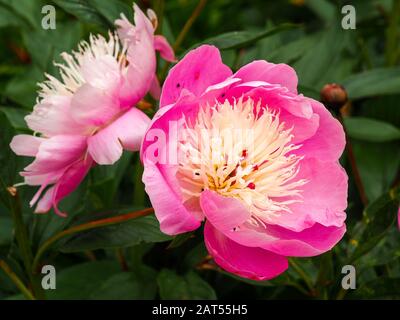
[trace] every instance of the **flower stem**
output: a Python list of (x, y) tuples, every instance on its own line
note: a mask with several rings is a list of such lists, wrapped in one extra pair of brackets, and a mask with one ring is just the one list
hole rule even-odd
[(29, 290), (24, 284), (22, 281), (13, 271), (4, 260), (0, 260), (0, 269), (2, 269), (21, 292), (28, 300), (35, 300), (35, 298), (31, 292)]
[(346, 149), (348, 158), (351, 168), (353, 175), (354, 180), (362, 202), (365, 208), (368, 204), (368, 198), (366, 194), (364, 186), (362, 182), (361, 176), (357, 165), (353, 149), (352, 144), (349, 138), (343, 121), (343, 117), (342, 113), (339, 113), (339, 117), (338, 115), (339, 120), (342, 125), (345, 132), (346, 140)]
[(17, 189), (13, 187), (9, 187), (5, 190), (7, 190), (9, 194), (10, 213), (11, 212), (15, 230), (15, 236), (25, 269), (28, 275), (33, 292), (36, 298), (41, 299), (45, 299), (44, 291), (40, 283), (40, 279), (32, 273), (32, 265), (33, 257), (27, 229), (26, 225), (24, 224), (19, 196)]
[(38, 250), (34, 259), (32, 268), (33, 272), (37, 272), (42, 257), (45, 252), (56, 242), (61, 239), (65, 237), (76, 233), (93, 229), (101, 227), (108, 226), (120, 223), (126, 221), (149, 215), (154, 212), (154, 208), (147, 208), (142, 210), (108, 218), (97, 220), (82, 224), (74, 226), (58, 233), (48, 239), (42, 244)]
[[(193, 24), (200, 14), (206, 4), (207, 0), (199, 0), (198, 4), (197, 5), (189, 18), (186, 22), (184, 26), (176, 39), (176, 40), (173, 46), (174, 51), (176, 51), (181, 45), (186, 36)], [(161, 71), (159, 79), (164, 79), (170, 65), (170, 62), (166, 62), (162, 70)]]

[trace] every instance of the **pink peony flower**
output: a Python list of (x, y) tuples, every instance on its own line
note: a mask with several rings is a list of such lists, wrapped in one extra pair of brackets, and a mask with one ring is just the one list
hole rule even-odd
[(154, 117), (142, 143), (141, 156), (144, 166), (143, 180), (163, 232), (173, 235), (194, 230), (205, 220), (204, 234), (206, 247), (218, 265), (229, 272), (251, 279), (261, 280), (273, 278), (288, 269), (287, 257), (303, 257), (319, 255), (331, 249), (342, 237), (346, 229), (345, 223), (347, 202), (347, 175), (338, 162), (345, 145), (343, 128), (321, 103), (297, 93), (297, 75), (289, 65), (256, 61), (244, 66), (234, 74), (222, 62), (218, 49), (206, 45), (193, 50), (170, 71), (162, 90), (160, 109)]
[[(143, 98), (155, 80), (156, 62), (155, 50), (160, 50), (163, 56), (171, 60), (175, 59), (173, 53), (165, 39), (160, 36), (154, 36), (154, 25), (135, 4), (135, 27), (124, 18), (116, 21), (121, 40), (116, 34), (109, 34), (109, 41), (101, 36), (91, 36), (89, 42), (82, 42), (77, 52), (61, 54), (65, 64), (56, 64), (60, 71), (61, 81), (48, 74), (45, 83), (40, 84), (41, 89), (38, 101), (33, 110), (25, 119), (30, 129), (34, 131), (35, 135), (17, 135), (9, 145), (16, 154), (36, 158), (21, 174), (26, 184), (41, 186), (30, 204), (37, 204), (35, 213), (45, 213), (53, 207), (57, 215), (66, 216), (58, 208), (59, 201), (69, 195), (81, 182), (93, 164), (110, 165), (114, 163), (121, 157), (123, 150), (137, 151), (150, 120), (143, 112), (133, 106)], [(152, 21), (156, 22), (155, 14), (151, 13)], [(47, 187), (45, 194), (40, 196)]]

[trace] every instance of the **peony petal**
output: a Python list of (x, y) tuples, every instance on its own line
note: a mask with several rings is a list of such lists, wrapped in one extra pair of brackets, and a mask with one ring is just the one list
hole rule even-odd
[(289, 66), (285, 64), (278, 64), (270, 63), (266, 61), (262, 60), (258, 60), (250, 63), (244, 66), (237, 71), (234, 75), (234, 77), (241, 78), (244, 82), (255, 81), (263, 81), (272, 84), (279, 84), (289, 89), (292, 93), (297, 94), (297, 90), (298, 80), (295, 70)]
[(84, 84), (76, 91), (72, 99), (70, 112), (75, 121), (81, 124), (96, 126), (101, 126), (106, 124), (114, 116), (119, 112), (119, 104), (116, 97), (113, 97), (114, 92), (105, 91), (94, 87), (88, 84)]
[(165, 37), (160, 35), (155, 35), (154, 38), (154, 46), (155, 50), (159, 51), (162, 58), (166, 60), (166, 61), (175, 62), (176, 60), (174, 52), (172, 48), (169, 44)]
[(35, 105), (32, 113), (26, 116), (25, 119), (29, 128), (35, 132), (39, 132), (48, 137), (51, 137), (56, 135), (77, 134), (81, 134), (86, 130), (86, 126), (78, 123), (74, 120), (70, 113), (71, 101), (71, 96), (56, 95), (52, 94), (44, 97), (41, 102)]
[(94, 135), (88, 138), (88, 150), (95, 162), (101, 165), (110, 165), (116, 162), (121, 157), (123, 149), (134, 151), (139, 151), (143, 137), (150, 122), (150, 120), (143, 112), (136, 108), (131, 108), (130, 110), (121, 116), (108, 126), (104, 128)]
[(165, 178), (155, 164), (151, 163), (147, 165), (145, 162), (143, 177), (143, 182), (145, 185), (145, 189), (148, 194), (158, 220), (159, 219), (161, 231), (170, 235), (174, 235), (191, 231), (198, 228), (202, 222), (186, 209), (182, 203), (181, 199), (175, 193)]
[(319, 115), (320, 120), (318, 129), (314, 136), (313, 136), (308, 140), (304, 142), (302, 148), (297, 153), (306, 157), (314, 157), (321, 161), (337, 161), (343, 152), (345, 145), (345, 136), (343, 128), (339, 121), (335, 119), (325, 107), (320, 103), (312, 99), (308, 99), (315, 113)]
[(22, 134), (20, 135), (14, 136), (10, 144), (10, 148), (11, 148), (13, 152), (20, 156), (27, 156), (32, 157), (36, 156), (37, 153), (40, 145), (45, 139), (37, 137), (30, 135)]
[(219, 230), (224, 232), (228, 232), (240, 225), (250, 218), (251, 214), (248, 209), (238, 200), (234, 198), (225, 197), (220, 195), (213, 191), (207, 190), (202, 192), (200, 199), (200, 204), (207, 219)]
[(316, 223), (329, 227), (330, 226), (341, 227), (346, 219), (346, 213), (344, 212), (347, 206), (347, 175), (343, 168), (337, 163), (328, 163), (311, 158), (309, 159), (303, 159), (300, 163), (300, 170), (295, 179), (306, 179), (308, 182), (301, 187), (301, 201), (288, 206), (292, 212), (284, 212), (280, 215), (272, 218), (267, 223), (276, 224), (294, 231), (301, 231), (312, 226)]
[(206, 222), (205, 226), (204, 235), (206, 247), (218, 265), (227, 271), (235, 274), (239, 276), (255, 280), (267, 280), (276, 277), (288, 268), (288, 262), (286, 258), (260, 248), (248, 247), (238, 244), (225, 236), (214, 227), (210, 222)]
[(58, 209), (58, 203), (64, 198), (74, 191), (84, 179), (93, 164), (93, 160), (89, 157), (85, 159), (79, 160), (68, 167), (55, 185), (54, 191), (52, 195), (52, 201), (53, 207), (56, 213), (61, 216), (66, 216), (66, 214), (62, 212)]
[(61, 170), (83, 156), (86, 149), (86, 137), (82, 136), (76, 136), (61, 135), (46, 139), (40, 144), (40, 145), (34, 161), (24, 169), (25, 171), (38, 175), (46, 174)]
[(215, 46), (203, 45), (191, 51), (176, 65), (171, 69), (167, 77), (163, 86), (160, 102), (160, 107), (176, 102), (181, 94), (182, 90), (186, 89), (196, 96), (199, 96), (205, 92), (208, 87), (223, 81), (232, 74), (231, 69), (222, 63), (221, 57), (219, 51)]

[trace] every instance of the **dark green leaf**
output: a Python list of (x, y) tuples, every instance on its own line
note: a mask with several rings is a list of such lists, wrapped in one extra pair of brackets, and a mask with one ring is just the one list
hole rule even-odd
[(269, 29), (261, 32), (239, 31), (226, 33), (206, 40), (201, 43), (206, 43), (217, 47), (222, 50), (235, 49), (246, 47), (251, 45), (257, 41), (280, 32), (292, 29), (298, 27), (298, 25), (287, 23), (289, 24), (283, 24)]
[(61, 246), (60, 250), (63, 252), (76, 252), (88, 250), (93, 250), (103, 248), (110, 248), (127, 247), (142, 243), (143, 242), (148, 243), (168, 241), (172, 238), (166, 235), (161, 232), (157, 219), (153, 216), (148, 216), (139, 218), (121, 223), (116, 225), (108, 226), (83, 232), (71, 237), (66, 243)]
[(381, 277), (377, 279), (367, 283), (361, 286), (355, 290), (351, 291), (349, 295), (350, 298), (367, 299), (389, 298), (394, 299), (400, 299), (400, 290), (399, 292), (400, 284), (400, 278), (391, 278), (385, 277), (383, 278)]
[(87, 0), (90, 5), (94, 8), (105, 18), (106, 18), (110, 25), (114, 25), (115, 20), (119, 18), (122, 13), (130, 20), (132, 21), (133, 17), (133, 11), (132, 7), (121, 1), (117, 0), (110, 0), (106, 1), (102, 0)]
[(348, 93), (350, 99), (355, 99), (369, 97), (379, 95), (386, 95), (400, 93), (400, 67), (394, 67), (392, 68), (383, 68), (375, 69), (354, 75), (345, 80), (343, 83)]
[(28, 129), (25, 121), (24, 118), (28, 113), (24, 110), (10, 107), (1, 107), (0, 105), (0, 112), (4, 113), (10, 123), (14, 129), (19, 130), (26, 130)]
[(385, 235), (393, 224), (396, 222), (400, 199), (400, 188), (397, 188), (381, 196), (367, 207), (364, 212), (364, 221), (367, 226), (360, 239), (357, 247), (349, 259), (350, 263), (356, 260), (368, 252), (376, 246)]
[(385, 142), (400, 139), (400, 130), (394, 126), (388, 123), (381, 121), (367, 118), (359, 117), (349, 117), (344, 119), (344, 123), (346, 127), (348, 135), (352, 138), (373, 142)]
[(161, 299), (170, 300), (179, 300), (202, 299), (216, 299), (216, 295), (212, 287), (199, 276), (195, 272), (190, 272), (184, 276), (180, 276), (173, 271), (167, 269), (163, 269), (158, 276), (158, 284), (160, 289), (160, 293)]

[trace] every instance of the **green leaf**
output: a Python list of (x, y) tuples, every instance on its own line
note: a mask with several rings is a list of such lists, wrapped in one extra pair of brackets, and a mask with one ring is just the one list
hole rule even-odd
[(393, 94), (400, 93), (400, 67), (394, 67), (392, 68), (379, 68), (368, 71), (351, 76), (343, 81), (343, 86), (344, 85), (348, 93), (350, 99), (356, 99), (380, 95), (388, 95)]
[(400, 139), (400, 130), (394, 126), (388, 123), (378, 120), (361, 117), (349, 117), (344, 119), (344, 123), (348, 134), (351, 138), (363, 140), (373, 142), (384, 142), (396, 140)]
[(298, 27), (298, 25), (287, 23), (265, 30), (261, 32), (239, 31), (225, 33), (212, 38), (210, 38), (202, 42), (207, 44), (214, 45), (222, 50), (236, 49), (245, 47), (249, 46), (258, 41), (262, 39), (280, 32), (292, 29)]
[(379, 277), (379, 278), (369, 282), (350, 292), (349, 297), (354, 299), (374, 299), (383, 298), (400, 299), (400, 292), (399, 290), (400, 286), (400, 278)]
[(112, 25), (114, 25), (115, 20), (119, 18), (122, 12), (129, 20), (133, 21), (133, 11), (132, 7), (121, 1), (117, 0), (106, 0), (108, 1), (100, 0), (87, 0), (90, 5), (94, 8)]
[(194, 237), (194, 232), (188, 232), (186, 233), (180, 234), (174, 237), (170, 244), (169, 243), (168, 249), (176, 248), (180, 246), (188, 240)]
[(154, 299), (157, 292), (156, 273), (153, 269), (146, 267), (146, 272), (141, 271), (139, 275), (137, 272), (122, 272), (114, 275), (109, 278), (98, 288), (91, 294), (90, 298), (97, 300), (121, 300)]
[(52, 1), (67, 12), (75, 16), (80, 20), (87, 23), (92, 24), (98, 25), (104, 27), (108, 27), (110, 26), (106, 19), (94, 8), (91, 6), (87, 0), (54, 0)]
[(11, 243), (13, 236), (13, 225), (12, 220), (8, 217), (4, 217), (0, 216), (0, 246), (7, 245)]
[(118, 224), (91, 230), (80, 233), (71, 237), (60, 247), (60, 251), (65, 252), (78, 252), (88, 250), (92, 250), (108, 248), (112, 248), (127, 247), (139, 244), (143, 242), (146, 243), (162, 242), (171, 240), (171, 238), (160, 231), (159, 224), (155, 216), (147, 216), (131, 220)]
[(91, 262), (75, 265), (69, 268), (63, 270), (56, 274), (56, 290), (48, 290), (46, 293), (48, 299), (64, 299), (85, 300), (90, 298), (102, 285), (104, 283), (116, 273), (119, 272), (119, 266), (116, 262), (104, 261), (98, 261), (94, 262)]
[(7, 118), (12, 127), (17, 130), (28, 130), (28, 128), (24, 119), (24, 117), (28, 114), (25, 110), (17, 108), (8, 107), (4, 107), (0, 106), (0, 112), (2, 112)]
[(336, 15), (337, 9), (334, 5), (327, 0), (307, 0), (305, 3), (321, 20), (327, 23), (332, 22), (334, 19)]
[(194, 272), (190, 272), (183, 276), (178, 275), (173, 270), (163, 269), (159, 274), (157, 279), (160, 290), (160, 295), (161, 299), (168, 300), (180, 300), (203, 299), (212, 300), (216, 299), (216, 295), (212, 287), (199, 276)]
[(350, 264), (374, 248), (387, 233), (395, 222), (397, 218), (397, 214), (400, 200), (400, 188), (396, 188), (381, 196), (367, 207), (364, 212), (364, 222), (367, 226), (358, 241), (358, 245), (349, 259)]

